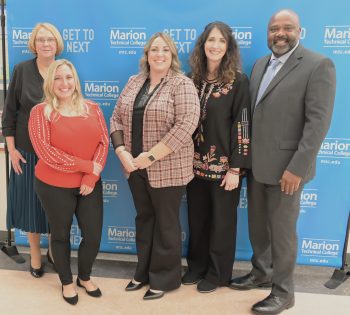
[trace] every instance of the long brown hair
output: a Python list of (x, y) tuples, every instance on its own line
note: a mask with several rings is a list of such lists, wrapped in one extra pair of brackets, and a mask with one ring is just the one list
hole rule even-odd
[(232, 34), (231, 28), (227, 24), (217, 21), (207, 25), (204, 30), (198, 38), (190, 58), (191, 75), (194, 82), (197, 86), (207, 75), (207, 59), (204, 48), (205, 43), (211, 31), (216, 27), (221, 32), (227, 43), (227, 50), (219, 66), (217, 82), (227, 83), (231, 82), (235, 77), (235, 72), (241, 72), (241, 63), (239, 49), (236, 41)]

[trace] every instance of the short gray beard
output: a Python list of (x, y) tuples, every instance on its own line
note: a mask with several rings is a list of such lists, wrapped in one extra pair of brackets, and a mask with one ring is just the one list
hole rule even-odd
[(297, 41), (292, 41), (294, 42), (288, 42), (286, 46), (282, 48), (282, 47), (277, 46), (274, 44), (273, 43), (269, 45), (270, 50), (275, 54), (278, 55), (283, 55), (285, 54), (294, 48), (297, 43)]

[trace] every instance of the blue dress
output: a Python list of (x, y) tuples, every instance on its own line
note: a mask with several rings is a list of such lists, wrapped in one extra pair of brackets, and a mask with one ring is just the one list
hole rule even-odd
[(16, 65), (12, 77), (7, 94), (2, 117), (2, 132), (4, 137), (14, 137), (16, 148), (23, 156), (28, 163), (21, 163), (23, 173), (18, 175), (14, 171), (12, 167), (11, 168), (8, 194), (7, 199), (7, 228), (17, 228), (27, 232), (40, 233), (49, 233), (48, 223), (44, 211), (34, 190), (34, 170), (37, 159), (33, 148), (30, 141), (28, 130), (28, 122), (31, 109), (43, 100), (43, 79), (40, 74), (35, 58)]

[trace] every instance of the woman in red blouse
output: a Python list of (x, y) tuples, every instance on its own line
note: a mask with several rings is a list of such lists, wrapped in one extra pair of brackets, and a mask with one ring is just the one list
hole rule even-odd
[(69, 304), (75, 304), (79, 301), (72, 279), (72, 275), (70, 267), (70, 232), (73, 215), (76, 215), (82, 236), (78, 254), (78, 272), (77, 285), (84, 288), (89, 295), (95, 297), (101, 296), (101, 292), (90, 279), (92, 265), (98, 252), (101, 236), (103, 213), (102, 186), (100, 176), (106, 160), (108, 149), (108, 134), (102, 112), (98, 105), (83, 98), (77, 73), (74, 67), (69, 61), (62, 59), (52, 63), (48, 71), (48, 75), (44, 85), (45, 101), (32, 109), (29, 122), (29, 132), (31, 141), (39, 160), (35, 169), (35, 190), (46, 212), (50, 226), (51, 234), (52, 251), (56, 269), (61, 280), (63, 297)]

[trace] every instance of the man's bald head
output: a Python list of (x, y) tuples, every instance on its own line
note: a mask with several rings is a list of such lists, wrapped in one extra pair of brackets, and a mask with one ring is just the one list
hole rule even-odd
[(270, 19), (268, 26), (268, 46), (274, 54), (278, 57), (283, 55), (293, 49), (299, 41), (301, 28), (298, 15), (293, 11), (288, 9), (284, 9), (275, 13)]

